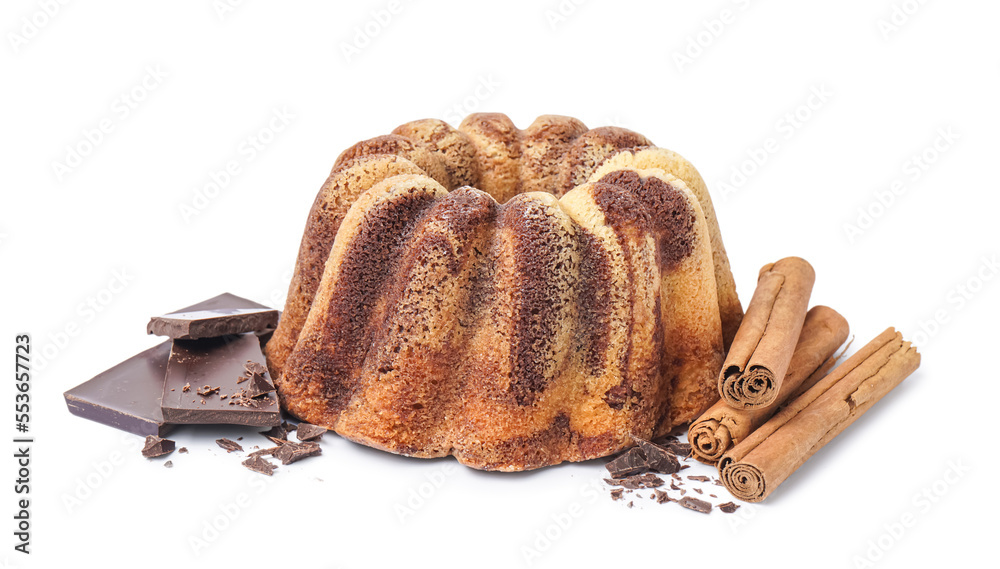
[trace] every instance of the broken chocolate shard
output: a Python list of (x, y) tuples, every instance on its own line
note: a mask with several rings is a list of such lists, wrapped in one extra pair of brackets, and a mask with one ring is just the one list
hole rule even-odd
[(215, 441), (218, 445), (229, 453), (236, 451), (243, 451), (243, 447), (235, 441), (225, 438), (220, 438)]
[[(276, 394), (268, 393), (257, 399), (246, 397), (235, 384), (235, 379), (241, 375), (246, 360), (264, 361), (258, 338), (252, 334), (196, 340), (174, 340), (166, 370), (163, 386), (161, 408), (166, 422), (189, 424), (236, 424), (265, 427), (280, 425), (281, 419)], [(219, 397), (209, 397), (203, 405), (169, 389), (189, 383), (195, 385), (216, 385), (230, 397), (224, 400)]]
[(642, 451), (638, 447), (634, 447), (626, 451), (604, 465), (613, 478), (622, 478), (648, 471), (649, 469)]
[(297, 425), (295, 424), (290, 423), (286, 421), (283, 421), (281, 425), (283, 429), (284, 428), (287, 433), (291, 433), (297, 429)]
[(624, 490), (621, 488), (615, 488), (617, 489), (612, 489), (610, 492), (612, 499), (617, 501), (622, 499)]
[(654, 496), (657, 503), (662, 503), (670, 501), (677, 501), (669, 496), (667, 492), (658, 489), (654, 489)]
[(284, 465), (290, 464), (304, 458), (321, 454), (322, 450), (319, 444), (310, 442), (298, 443), (287, 442), (276, 451), (273, 456), (279, 460)]
[(287, 431), (283, 425), (274, 425), (271, 429), (258, 433), (264, 436), (273, 441), (276, 440), (287, 441)]
[(614, 486), (621, 486), (627, 489), (656, 488), (663, 485), (664, 481), (652, 473), (629, 476), (624, 478), (604, 479), (607, 484)]
[(672, 441), (661, 445), (666, 449), (671, 452), (680, 457), (687, 457), (691, 455), (691, 446), (687, 443), (681, 443), (674, 441)]
[(252, 452), (247, 455), (248, 457), (269, 456), (274, 456), (277, 451), (282, 447), (276, 445), (275, 447), (271, 447), (257, 450)]
[(250, 360), (248, 360), (244, 365), (244, 369), (247, 377), (254, 375), (265, 375), (268, 371), (267, 367), (260, 363)]
[(242, 462), (242, 465), (254, 472), (256, 472), (270, 476), (273, 475), (273, 471), (278, 467), (260, 456), (252, 456)]
[(186, 454), (188, 453), (188, 449), (186, 447), (182, 447), (176, 450), (179, 453)]
[(728, 502), (721, 504), (717, 505), (717, 509), (718, 508), (725, 513), (730, 514), (735, 512), (740, 506), (732, 502)]
[(645, 457), (645, 461), (650, 470), (664, 474), (672, 474), (676, 472), (680, 469), (680, 464), (675, 454), (666, 448), (657, 444), (634, 437), (633, 438)]
[(700, 482), (707, 482), (711, 480), (708, 476), (700, 475), (689, 475), (688, 474), (687, 479)]
[(276, 327), (279, 315), (277, 310), (258, 305), (258, 307), (246, 307), (247, 303), (256, 304), (240, 298), (240, 302), (232, 302), (230, 306), (220, 306), (208, 309), (179, 311), (152, 318), (147, 325), (147, 333), (177, 339), (197, 339), (253, 332), (262, 332)]
[(300, 423), (296, 432), (296, 437), (301, 441), (312, 441), (320, 438), (327, 430), (326, 428), (306, 423)]
[(269, 393), (276, 391), (275, 387), (265, 375), (258, 374), (254, 373), (250, 379), (250, 383), (246, 390), (246, 394), (248, 397), (256, 399)]
[(683, 497), (678, 503), (685, 508), (703, 513), (710, 513), (712, 509), (712, 505), (706, 501), (691, 497)]
[(145, 444), (141, 452), (142, 456), (149, 458), (153, 458), (169, 454), (175, 450), (175, 441), (158, 437), (154, 435), (150, 435), (146, 437)]
[(172, 468), (173, 466), (173, 465), (172, 461), (168, 460), (162, 465), (167, 468)]

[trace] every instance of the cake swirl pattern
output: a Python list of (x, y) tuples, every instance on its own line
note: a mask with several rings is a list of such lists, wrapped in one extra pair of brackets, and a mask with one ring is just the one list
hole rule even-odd
[(702, 179), (688, 161), (629, 130), (611, 127), (590, 130), (570, 117), (542, 116), (523, 132), (502, 114), (474, 114), (457, 129), (437, 120), (415, 121), (349, 148), (338, 159), (310, 212), (282, 320), (266, 350), (284, 408), (308, 422), (329, 427), (350, 440), (392, 452), (419, 457), (454, 456), (465, 465), (488, 470), (522, 470), (609, 455), (631, 444), (630, 434), (647, 439), (691, 420), (719, 397), (714, 387), (727, 346), (742, 316), (711, 202)]

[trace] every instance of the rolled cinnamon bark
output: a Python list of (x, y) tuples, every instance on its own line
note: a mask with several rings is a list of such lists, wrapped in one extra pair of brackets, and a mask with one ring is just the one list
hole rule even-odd
[(721, 399), (694, 422), (689, 429), (688, 438), (692, 446), (693, 456), (700, 461), (715, 465), (725, 452), (743, 440), (770, 418), (780, 407), (782, 403), (809, 388), (826, 375), (836, 362), (834, 354), (847, 338), (849, 331), (849, 325), (844, 317), (831, 308), (824, 306), (815, 306), (808, 312), (786, 374), (775, 401), (775, 405), (748, 409), (735, 409)]
[(734, 408), (750, 409), (774, 405), (793, 354), (803, 325), (816, 273), (809, 263), (799, 257), (789, 257), (764, 266), (760, 272), (757, 286), (734, 340), (719, 377), (718, 387), (722, 400)]
[(742, 442), (726, 453), (719, 463), (721, 479), (732, 495), (744, 501), (757, 502), (766, 498), (793, 472), (815, 453), (919, 367), (920, 356), (915, 347), (903, 340), (901, 334), (890, 327), (812, 387), (791, 402)]

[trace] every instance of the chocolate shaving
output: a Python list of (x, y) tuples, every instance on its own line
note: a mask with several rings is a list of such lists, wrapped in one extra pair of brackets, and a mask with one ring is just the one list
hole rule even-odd
[(285, 442), (272, 456), (280, 460), (283, 465), (287, 465), (302, 459), (320, 454), (322, 450), (319, 444), (311, 442), (296, 443), (290, 442)]
[(312, 441), (320, 438), (327, 430), (326, 428), (306, 423), (300, 423), (296, 432), (296, 437), (301, 441)]
[(145, 440), (145, 444), (141, 452), (144, 457), (151, 458), (162, 456), (170, 453), (175, 450), (175, 441), (158, 437), (154, 435), (148, 435)]
[(646, 463), (651, 470), (664, 474), (671, 474), (677, 472), (680, 468), (680, 464), (675, 454), (666, 448), (657, 444), (634, 437), (633, 439), (644, 454)]
[[(210, 385), (206, 385), (195, 392), (200, 396), (207, 397), (220, 392), (220, 386), (212, 387), (208, 386)], [(201, 402), (204, 404), (204, 401)]]
[(622, 478), (648, 471), (649, 469), (642, 451), (638, 447), (634, 447), (625, 452), (612, 460), (605, 465), (610, 474), (614, 478)]
[(621, 488), (611, 489), (610, 493), (613, 500), (621, 500), (623, 496), (623, 489)]
[(670, 498), (667, 492), (656, 489), (654, 489), (655, 497), (657, 503), (662, 503), (670, 501), (677, 501), (672, 498)]
[(282, 447), (276, 445), (275, 447), (271, 447), (257, 450), (250, 453), (246, 456), (251, 457), (274, 456), (277, 451)]
[(710, 513), (712, 506), (709, 502), (691, 497), (686, 497), (681, 499), (678, 503), (685, 508), (703, 513)]
[(687, 479), (700, 482), (707, 482), (711, 480), (708, 476), (700, 475), (688, 475)]
[(717, 505), (718, 508), (725, 513), (730, 514), (735, 512), (740, 506), (732, 502), (729, 502)]
[(235, 441), (225, 438), (220, 438), (215, 441), (218, 445), (229, 453), (236, 451), (243, 451), (243, 447)]
[(242, 465), (253, 471), (270, 476), (272, 475), (277, 466), (264, 459), (259, 456), (253, 456), (243, 461)]
[(652, 473), (644, 473), (646, 474), (635, 475), (618, 479), (604, 479), (607, 484), (614, 486), (621, 486), (628, 489), (653, 488), (664, 485), (664, 481)]

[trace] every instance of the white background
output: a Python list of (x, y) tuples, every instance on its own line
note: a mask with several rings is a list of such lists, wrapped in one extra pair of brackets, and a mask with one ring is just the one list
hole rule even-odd
[[(963, 565), (995, 548), (995, 428), (991, 428), (998, 307), (997, 155), (1000, 64), (996, 2), (889, 1), (556, 2), (242, 2), (97, 3), (16, 0), (3, 3), (0, 253), (3, 269), (3, 342), (10, 354), (16, 333), (31, 333), (37, 359), (32, 391), (31, 558), (13, 551), (14, 465), (9, 453), (0, 467), (0, 543), (9, 566), (216, 566), (242, 560), (260, 567), (477, 566), (605, 566), (622, 557), (644, 565), (789, 566), (793, 558), (815, 567)], [(158, 341), (143, 334), (148, 317), (228, 291), (280, 308), (309, 206), (340, 150), (412, 119), (438, 116), (454, 123), (475, 110), (504, 111), (522, 128), (546, 112), (576, 116), (592, 127), (615, 123), (638, 131), (694, 161), (709, 184), (744, 306), (760, 265), (794, 253), (812, 261), (818, 274), (812, 301), (832, 306), (849, 318), (858, 348), (891, 324), (922, 344), (923, 367), (759, 505), (707, 516), (646, 500), (630, 510), (599, 487), (603, 461), (549, 468), (526, 474), (488, 474), (465, 469), (452, 460), (420, 461), (372, 451), (327, 434), (322, 457), (280, 468), (271, 480), (251, 473), (211, 442), (221, 435), (263, 445), (252, 429), (180, 429), (174, 436), (191, 454), (172, 456), (174, 468), (140, 458), (137, 438), (68, 414), (61, 392)], [(196, 199), (232, 160), (239, 171), (209, 200)], [(251, 137), (268, 141), (250, 154)]]

